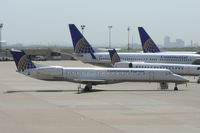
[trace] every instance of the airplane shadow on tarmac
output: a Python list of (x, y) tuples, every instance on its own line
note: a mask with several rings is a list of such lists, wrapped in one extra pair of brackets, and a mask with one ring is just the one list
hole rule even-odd
[[(144, 91), (149, 92), (156, 91), (154, 92), (160, 91), (164, 91), (162, 92), (169, 91), (175, 91), (173, 90), (168, 90), (170, 89), (164, 90), (157, 89), (151, 90), (146, 90), (148, 89), (144, 90), (124, 90), (120, 89), (122, 90), (107, 89), (106, 90), (104, 89), (93, 89), (89, 91), (80, 90), (78, 93), (78, 90), (13, 90), (12, 92), (12, 90), (4, 92), (4, 93), (8, 94), (13, 93), (17, 93), (32, 92), (42, 93), (57, 92), (75, 92), (79, 94), (80, 93), (86, 93), (101, 92), (105, 91), (110, 92), (146, 92)], [(183, 90), (177, 90), (180, 91), (185, 91)]]

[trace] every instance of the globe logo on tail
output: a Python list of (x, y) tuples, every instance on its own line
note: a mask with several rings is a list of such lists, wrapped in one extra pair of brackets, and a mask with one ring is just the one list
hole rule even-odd
[(159, 52), (159, 50), (157, 46), (155, 44), (152, 39), (148, 39), (144, 44), (144, 47), (143, 47), (145, 51), (150, 52), (154, 52), (152, 53), (156, 52)]
[(27, 59), (29, 58), (25, 55), (22, 57), (21, 58), (18, 63), (18, 71), (24, 71), (25, 69), (36, 68), (35, 66), (30, 59)]
[(83, 39), (80, 39), (76, 45), (75, 49), (75, 53), (94, 53), (94, 51), (85, 38), (81, 38)]
[(120, 61), (119, 57), (117, 53), (114, 53), (112, 57), (112, 60), (111, 62), (114, 66), (115, 63)]

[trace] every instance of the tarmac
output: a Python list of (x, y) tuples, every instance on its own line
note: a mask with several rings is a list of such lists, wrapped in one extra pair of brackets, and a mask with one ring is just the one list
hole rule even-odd
[[(189, 83), (187, 85), (178, 85), (179, 91), (173, 91), (174, 84), (170, 84), (169, 90), (158, 90), (158, 83), (123, 83), (108, 85), (104, 85), (94, 86), (94, 91), (87, 93), (77, 94), (77, 90), (78, 84), (67, 82), (58, 82), (42, 81), (25, 76), (16, 72), (16, 67), (13, 61), (11, 62), (0, 62), (0, 132), (3, 133), (103, 133), (142, 133), (200, 133), (200, 84), (193, 83)], [(84, 64), (79, 61), (47, 61), (41, 62), (39, 61), (40, 64), (68, 66), (95, 67), (91, 65)], [(198, 80), (193, 77), (186, 77), (193, 81)]]

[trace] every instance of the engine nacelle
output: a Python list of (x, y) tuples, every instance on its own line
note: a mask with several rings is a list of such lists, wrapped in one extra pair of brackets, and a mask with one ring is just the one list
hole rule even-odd
[(51, 67), (47, 68), (49, 67), (43, 67), (45, 68), (40, 68), (37, 70), (37, 74), (41, 75), (45, 75), (46, 77), (46, 75), (51, 76), (57, 76), (55, 77), (63, 76), (63, 68), (59, 67)]
[(191, 63), (194, 65), (200, 65), (200, 58), (198, 58), (196, 59)]
[(199, 49), (196, 53), (196, 54), (200, 54), (200, 50)]
[(117, 62), (119, 63), (115, 63), (114, 67), (117, 68), (133, 68), (133, 64), (130, 62)]

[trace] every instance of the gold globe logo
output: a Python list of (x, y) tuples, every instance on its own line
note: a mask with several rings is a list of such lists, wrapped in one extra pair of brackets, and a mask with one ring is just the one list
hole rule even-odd
[(93, 51), (89, 44), (85, 38), (83, 38), (79, 40), (75, 48), (75, 53), (86, 53), (93, 52)]
[(149, 52), (158, 52), (159, 51), (157, 47), (156, 48), (155, 44), (152, 39), (148, 39), (145, 43), (144, 45), (144, 49)]
[(119, 59), (117, 54), (115, 52), (114, 55), (112, 57), (112, 61), (111, 62), (113, 65), (117, 62), (119, 62)]
[(24, 71), (26, 69), (31, 68), (35, 68), (35, 65), (30, 61), (26, 55), (25, 55), (22, 57), (21, 58), (18, 63), (18, 70), (20, 71)]

